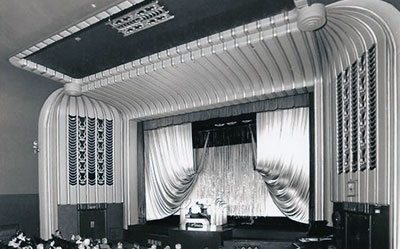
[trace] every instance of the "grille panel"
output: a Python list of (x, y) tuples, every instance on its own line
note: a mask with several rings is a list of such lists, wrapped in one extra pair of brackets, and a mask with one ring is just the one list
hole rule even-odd
[(77, 184), (77, 128), (76, 130), (77, 125), (77, 121), (76, 116), (73, 116), (69, 115), (68, 118), (68, 166), (69, 180), (69, 184), (73, 186)]
[(360, 145), (359, 143), (360, 163), (360, 170), (365, 170), (367, 166), (367, 156), (366, 152), (367, 144), (367, 132), (366, 128), (367, 122), (367, 96), (366, 91), (367, 87), (366, 82), (366, 55), (364, 52), (360, 59), (359, 66), (360, 81), (359, 82), (359, 97), (360, 95), (359, 104), (359, 121), (360, 119), (359, 127)]
[(353, 63), (342, 72), (339, 73), (336, 79), (336, 92), (337, 144), (337, 174), (353, 172), (362, 171), (368, 168), (372, 170), (377, 167), (377, 96), (376, 73), (376, 46), (374, 45), (364, 53)]
[(344, 110), (343, 111), (344, 125), (343, 129), (344, 135), (344, 170), (347, 174), (350, 170), (350, 110), (351, 112), (350, 105), (351, 105), (350, 100), (350, 70), (351, 69), (347, 68), (344, 73), (343, 86), (343, 106)]
[(358, 73), (357, 62), (353, 63), (353, 64), (351, 68), (351, 155), (352, 159), (351, 166), (352, 172), (356, 172), (358, 169)]
[(337, 77), (336, 91), (337, 109), (337, 170), (338, 174), (344, 173), (343, 172), (343, 120), (342, 89), (342, 73), (340, 73)]
[(132, 11), (120, 17), (115, 18), (106, 23), (116, 30), (124, 35), (124, 37), (128, 36), (146, 29), (157, 25), (172, 19), (174, 16), (167, 10), (156, 1), (137, 9)]
[(113, 121), (111, 120), (106, 120), (106, 184), (108, 185), (112, 185), (113, 183)]
[(369, 49), (368, 54), (368, 128), (369, 142), (368, 146), (369, 162), (369, 168), (372, 170), (376, 168), (377, 150), (376, 151), (377, 141), (377, 123), (376, 125), (377, 119), (377, 105), (376, 72), (376, 49), (375, 45)]
[(95, 118), (88, 118), (88, 179), (89, 185), (95, 185), (96, 181), (96, 167), (95, 138), (96, 138), (95, 131)]
[(68, 178), (69, 185), (88, 185), (93, 186), (97, 184), (100, 185), (113, 185), (114, 181), (114, 159), (113, 155), (114, 145), (114, 133), (113, 120), (107, 120), (94, 118), (80, 117), (68, 115)]

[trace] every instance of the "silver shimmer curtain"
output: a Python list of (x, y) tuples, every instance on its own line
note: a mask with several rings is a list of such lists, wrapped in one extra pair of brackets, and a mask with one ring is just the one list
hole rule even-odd
[(190, 193), (195, 182), (198, 170), (195, 168), (193, 156), (192, 135), (192, 128), (190, 123), (181, 125), (167, 127), (153, 130), (145, 131), (145, 166), (146, 210), (146, 219), (151, 220), (160, 219), (173, 214), (178, 211), (182, 203)]
[(282, 213), (294, 220), (303, 223), (309, 223), (309, 170), (310, 166), (309, 135), (309, 108), (307, 107), (260, 113), (257, 114), (257, 160), (255, 169), (262, 175), (273, 200)]
[[(266, 216), (271, 217), (284, 216), (276, 206), (269, 193), (261, 175), (254, 171), (253, 160), (252, 145), (249, 143), (241, 144), (206, 148), (206, 154), (203, 148), (195, 149), (195, 157), (197, 162), (203, 161), (204, 167), (200, 173), (191, 194), (188, 198), (194, 203), (198, 200), (208, 200), (215, 201), (215, 199), (220, 198), (228, 204), (228, 215), (233, 216)], [(202, 160), (204, 153), (206, 156)]]

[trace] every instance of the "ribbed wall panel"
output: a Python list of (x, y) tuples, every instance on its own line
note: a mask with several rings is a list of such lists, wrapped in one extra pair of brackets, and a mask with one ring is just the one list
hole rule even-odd
[[(370, 83), (369, 74), (374, 80), (377, 75), (375, 58), (372, 59), (369, 67), (370, 52), (375, 55), (376, 47), (384, 47), (383, 42), (373, 38), (379, 37), (383, 39), (386, 35), (378, 36), (374, 35), (369, 27), (363, 25), (360, 18), (367, 17), (359, 13), (357, 18), (351, 10), (338, 12), (333, 8), (329, 10), (333, 21), (340, 20), (347, 23), (351, 32), (347, 32), (347, 39), (351, 40), (348, 46), (344, 46), (341, 53), (337, 54), (335, 60), (339, 62), (337, 68), (335, 101), (337, 125), (336, 130), (337, 137), (336, 150), (336, 171), (333, 182), (338, 182), (333, 192), (333, 201), (345, 201), (367, 203), (389, 204), (388, 185), (384, 184), (379, 185), (378, 180), (381, 176), (387, 174), (387, 166), (373, 170), (377, 164), (378, 156), (376, 135), (379, 124), (383, 125), (384, 120), (376, 118), (379, 114), (376, 104), (378, 87), (375, 80)], [(344, 26), (328, 24), (329, 28), (320, 31), (322, 36), (331, 38), (323, 41), (325, 45), (333, 47), (341, 43), (343, 39), (329, 33), (340, 33)], [(348, 182), (356, 182), (357, 191), (355, 195), (349, 194), (347, 187)], [(343, 82), (343, 89), (339, 90), (341, 83), (340, 76)], [(384, 91), (385, 86), (382, 82), (380, 90)], [(385, 160), (383, 156), (385, 152), (381, 150), (382, 160)], [(383, 52), (382, 58), (389, 56)], [(386, 76), (381, 75), (383, 83)], [(340, 173), (343, 164), (343, 174)], [(341, 116), (344, 121), (341, 125)], [(386, 69), (381, 68), (381, 73)], [(377, 59), (380, 54), (376, 53)], [(381, 113), (382, 118), (386, 115)], [(386, 99), (382, 95), (382, 100)]]
[(115, 108), (96, 100), (84, 96), (80, 97), (73, 97), (60, 95), (57, 110), (53, 115), (53, 123), (56, 133), (52, 139), (55, 140), (55, 145), (50, 149), (55, 156), (57, 172), (56, 182), (52, 182), (57, 188), (57, 203), (61, 205), (70, 204), (93, 203), (119, 203), (123, 201), (122, 184), (122, 141), (121, 126), (122, 122), (120, 114)]

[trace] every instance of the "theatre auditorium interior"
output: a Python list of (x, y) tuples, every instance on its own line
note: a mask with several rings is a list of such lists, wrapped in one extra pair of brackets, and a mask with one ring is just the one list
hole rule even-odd
[(312, 249), (400, 249), (400, 0), (49, 0), (0, 0), (0, 249)]

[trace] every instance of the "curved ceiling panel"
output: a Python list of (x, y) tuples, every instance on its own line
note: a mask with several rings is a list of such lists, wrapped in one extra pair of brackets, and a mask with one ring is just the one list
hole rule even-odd
[(316, 78), (321, 78), (320, 68), (308, 66), (320, 64), (319, 59), (314, 56), (313, 49), (317, 47), (312, 33), (305, 33), (298, 31), (296, 23), (297, 19), (296, 12), (292, 11), (238, 27), (142, 58), (133, 62), (83, 79), (83, 90), (86, 95), (112, 103), (121, 109), (129, 109), (128, 117), (135, 119), (146, 119), (223, 106), (244, 102), (308, 92), (312, 89)]

